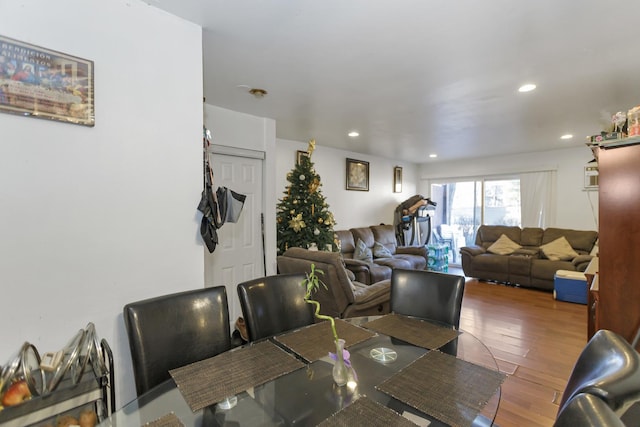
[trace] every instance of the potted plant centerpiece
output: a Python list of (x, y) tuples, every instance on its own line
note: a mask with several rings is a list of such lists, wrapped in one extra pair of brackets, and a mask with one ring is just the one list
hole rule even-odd
[(320, 303), (312, 298), (312, 294), (318, 290), (320, 285), (324, 286), (326, 290), (326, 285), (321, 281), (318, 275), (324, 275), (323, 271), (315, 268), (315, 264), (311, 264), (311, 268), (310, 272), (305, 274), (305, 278), (300, 284), (306, 288), (305, 301), (314, 306), (314, 316), (319, 319), (325, 320), (330, 322), (331, 329), (336, 348), (336, 354), (330, 353), (331, 358), (335, 361), (332, 372), (334, 382), (339, 386), (343, 386), (347, 384), (350, 376), (350, 365), (348, 368), (350, 353), (344, 349), (345, 340), (339, 338), (337, 332), (334, 318), (326, 315), (320, 314)]

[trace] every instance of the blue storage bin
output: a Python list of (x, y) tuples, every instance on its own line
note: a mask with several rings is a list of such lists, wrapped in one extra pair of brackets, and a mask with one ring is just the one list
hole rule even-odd
[(564, 270), (558, 270), (554, 277), (554, 298), (561, 301), (573, 302), (574, 303), (587, 304), (587, 291), (586, 276), (580, 272)]

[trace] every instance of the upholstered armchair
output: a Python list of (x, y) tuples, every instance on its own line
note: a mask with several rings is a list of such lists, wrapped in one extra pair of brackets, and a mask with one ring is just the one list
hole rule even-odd
[(368, 315), (377, 315), (389, 313), (390, 289), (390, 283), (389, 279), (368, 285), (356, 281), (354, 276), (346, 268), (339, 252), (311, 251), (298, 247), (288, 249), (284, 254), (277, 257), (278, 272), (283, 274), (298, 273), (309, 273), (312, 264), (324, 273), (319, 277), (326, 286), (320, 286), (314, 297), (320, 304), (322, 314), (342, 318), (354, 317)]

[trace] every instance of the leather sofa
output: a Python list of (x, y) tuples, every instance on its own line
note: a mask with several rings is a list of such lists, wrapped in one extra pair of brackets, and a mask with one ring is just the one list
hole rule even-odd
[[(591, 253), (598, 239), (598, 232), (556, 228), (525, 228), (506, 226), (483, 225), (478, 228), (474, 245), (460, 248), (463, 269), (465, 276), (484, 280), (508, 283), (548, 290), (553, 290), (555, 274), (558, 270), (579, 271), (584, 271), (588, 265), (592, 257)], [(556, 241), (564, 237), (576, 254), (569, 259), (549, 259), (541, 247)], [(503, 234), (515, 243), (521, 247), (508, 254), (501, 254), (492, 253), (490, 248)]]
[[(357, 281), (366, 284), (370, 284), (389, 279), (393, 268), (424, 270), (427, 265), (428, 254), (425, 247), (405, 246), (398, 246), (394, 226), (381, 224), (367, 227), (354, 228), (334, 231), (339, 242), (339, 248), (347, 268), (355, 274)], [(358, 259), (356, 248), (358, 240), (362, 241), (365, 247), (372, 252), (372, 260)], [(382, 245), (387, 251), (384, 257), (375, 256), (381, 251), (376, 251), (376, 244)]]
[(277, 257), (277, 265), (279, 273), (285, 274), (296, 273), (309, 273), (312, 265), (323, 273), (319, 277), (325, 286), (320, 286), (314, 297), (320, 304), (322, 314), (342, 318), (386, 314), (390, 312), (390, 280), (388, 279), (369, 285), (358, 282), (352, 274), (346, 269), (341, 256), (338, 252), (316, 251), (296, 247), (287, 249), (284, 254)]

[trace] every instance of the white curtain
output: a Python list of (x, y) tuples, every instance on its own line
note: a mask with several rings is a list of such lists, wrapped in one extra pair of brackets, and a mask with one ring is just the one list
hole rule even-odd
[(538, 172), (524, 173), (520, 175), (521, 215), (522, 227), (534, 227), (547, 228), (555, 225), (556, 217), (556, 171), (544, 171)]

